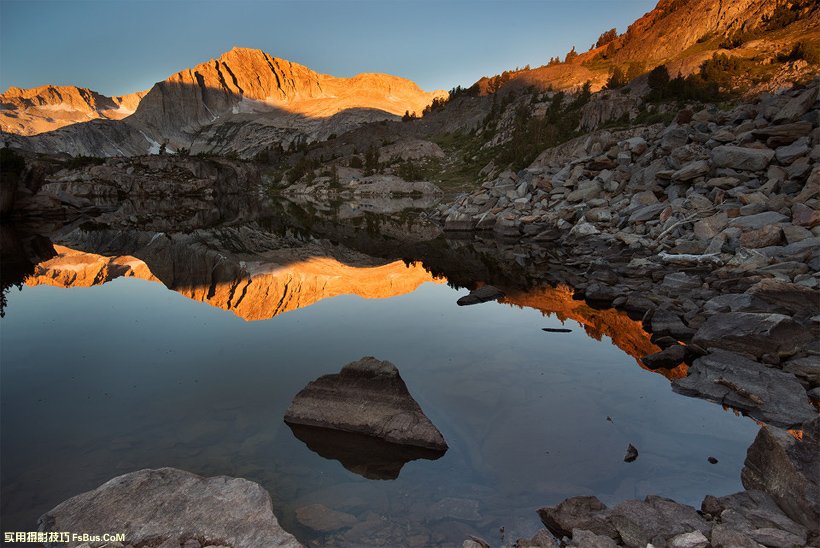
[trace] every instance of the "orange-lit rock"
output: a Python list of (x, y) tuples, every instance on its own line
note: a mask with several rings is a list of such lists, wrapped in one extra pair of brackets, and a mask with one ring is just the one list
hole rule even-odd
[[(582, 324), (587, 335), (599, 341), (603, 335), (609, 337), (616, 346), (634, 358), (641, 367), (648, 370), (640, 361), (641, 357), (658, 352), (660, 348), (651, 342), (649, 333), (644, 330), (640, 321), (632, 320), (623, 312), (612, 309), (601, 310), (590, 307), (585, 301), (573, 300), (573, 290), (564, 284), (556, 287), (546, 287), (525, 292), (510, 291), (500, 302), (522, 307), (536, 308), (546, 315), (555, 315), (560, 321), (572, 320)], [(686, 377), (687, 367), (684, 363), (673, 369), (660, 369), (655, 371), (670, 379)]]
[(4, 108), (0, 110), (0, 130), (19, 135), (33, 135), (57, 129), (66, 125), (98, 119), (120, 120), (134, 113), (146, 91), (133, 93), (125, 96), (109, 97), (89, 89), (72, 86), (54, 86), (48, 85), (29, 89), (23, 89), (11, 86), (5, 93), (0, 94), (0, 101)]

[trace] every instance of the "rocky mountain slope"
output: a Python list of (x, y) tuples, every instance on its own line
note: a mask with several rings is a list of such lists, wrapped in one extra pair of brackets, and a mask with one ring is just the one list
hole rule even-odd
[[(445, 92), (425, 92), (409, 80), (382, 74), (360, 74), (351, 78), (340, 78), (317, 73), (301, 65), (273, 57), (259, 50), (235, 48), (218, 58), (182, 71), (157, 84), (143, 96), (132, 115), (122, 121), (98, 120), (92, 123), (78, 124), (26, 138), (3, 134), (3, 138), (12, 145), (40, 152), (64, 152), (73, 155), (103, 156), (157, 154), (164, 144), (167, 150), (232, 154), (248, 157), (271, 145), (286, 145), (297, 140), (316, 140), (347, 131), (365, 122), (395, 119), (407, 110), (420, 112), (435, 98), (447, 96)], [(6, 117), (17, 116), (18, 124), (3, 126), (4, 132), (30, 136), (38, 131), (28, 126), (23, 122), (38, 115), (43, 108), (48, 112), (71, 108), (74, 103), (55, 103), (57, 95), (44, 107), (34, 108), (34, 103), (12, 102)], [(33, 91), (16, 91), (16, 95), (31, 95)]]
[(29, 89), (11, 87), (4, 93), (0, 95), (0, 130), (12, 134), (27, 136), (48, 132), (68, 125), (97, 119), (120, 120), (134, 113), (146, 91), (138, 92), (123, 96), (108, 97), (90, 89), (71, 86), (54, 86), (48, 85)]
[[(817, 43), (820, 38), (820, 10), (815, 2), (810, 0), (735, 0), (728, 2), (721, 0), (660, 0), (655, 8), (634, 22), (624, 33), (609, 40), (601, 40), (586, 52), (572, 50), (563, 61), (531, 69), (508, 73), (509, 85), (515, 87), (535, 85), (540, 88), (576, 89), (589, 80), (594, 91), (603, 88), (615, 68), (638, 75), (664, 63), (672, 75), (680, 73), (685, 76), (698, 70), (702, 62), (719, 53), (754, 61), (761, 66), (776, 65), (777, 56), (787, 54), (799, 43)], [(485, 93), (501, 81), (484, 78), (477, 83)], [(795, 76), (811, 72), (810, 67), (802, 67)]]

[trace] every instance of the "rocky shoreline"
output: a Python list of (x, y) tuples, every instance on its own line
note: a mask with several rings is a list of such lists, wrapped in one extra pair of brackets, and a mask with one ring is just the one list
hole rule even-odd
[(504, 172), (477, 191), (439, 207), (434, 215), (449, 232), (491, 230), (497, 237), (555, 245), (571, 254), (579, 274), (573, 283), (579, 298), (639, 315), (665, 355), (645, 358), (650, 367), (677, 365), (681, 357), (691, 364), (689, 376), (676, 382), (675, 390), (733, 406), (758, 419), (782, 427), (797, 426), (817, 414), (808, 401), (819, 402), (820, 345), (820, 155), (819, 79), (809, 87), (780, 95), (766, 95), (726, 113), (713, 109), (682, 111), (669, 127), (652, 126), (628, 133), (599, 132), (544, 152), (529, 168), (520, 173)]

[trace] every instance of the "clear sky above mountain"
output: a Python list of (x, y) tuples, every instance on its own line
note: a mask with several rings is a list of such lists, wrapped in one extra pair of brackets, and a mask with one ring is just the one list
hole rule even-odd
[(361, 72), (384, 72), (412, 79), (425, 89), (449, 89), (457, 85), (470, 85), (483, 75), (491, 75), (516, 67), (544, 65), (552, 55), (562, 57), (574, 44), (579, 52), (588, 49), (602, 32), (615, 26), (622, 33), (630, 23), (654, 7), (656, 0), (552, 0), (530, 1), (499, 0), (407, 1), (301, 1), (141, 0), (75, 1), (0, 0), (0, 85), (3, 91), (10, 85), (27, 88), (47, 84), (86, 86), (108, 95), (119, 95), (150, 88), (154, 83), (178, 71), (217, 56), (235, 46), (258, 48), (276, 56), (300, 63), (316, 71), (345, 77)]

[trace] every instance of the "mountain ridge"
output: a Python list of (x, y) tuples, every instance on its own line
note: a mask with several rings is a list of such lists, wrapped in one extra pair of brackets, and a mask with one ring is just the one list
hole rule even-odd
[(147, 90), (136, 92), (121, 96), (107, 96), (88, 88), (68, 85), (58, 86), (49, 84), (32, 88), (22, 88), (10, 86), (5, 93), (0, 94), (0, 130), (10, 133), (29, 136), (59, 128), (68, 125), (93, 119), (106, 119), (119, 120), (133, 114)]
[[(26, 99), (33, 91), (10, 88), (4, 97), (3, 119), (26, 119), (27, 110), (40, 108), (27, 117), (42, 120), (33, 130), (25, 131), (12, 124), (3, 124), (4, 140), (34, 151), (104, 156), (158, 153), (164, 143), (170, 152), (182, 149), (198, 152), (230, 153), (248, 147), (257, 149), (302, 139), (315, 139), (342, 132), (366, 122), (395, 119), (409, 110), (420, 112), (435, 99), (446, 97), (444, 90), (426, 92), (409, 79), (378, 73), (362, 73), (346, 79), (318, 73), (300, 64), (274, 57), (260, 50), (236, 47), (218, 57), (180, 71), (157, 83), (135, 101), (132, 95), (119, 104), (135, 105), (133, 111), (114, 120), (92, 108), (97, 103), (117, 105), (116, 101), (86, 88), (65, 87), (65, 93), (44, 93), (35, 101), (39, 107)], [(48, 113), (70, 108), (82, 113), (79, 121), (92, 123), (69, 125), (71, 121), (56, 122)], [(81, 104), (78, 109), (61, 101), (64, 95)], [(37, 132), (46, 123), (54, 123), (49, 131)], [(239, 132), (241, 143), (233, 143)], [(74, 97), (88, 97), (84, 102)]]

